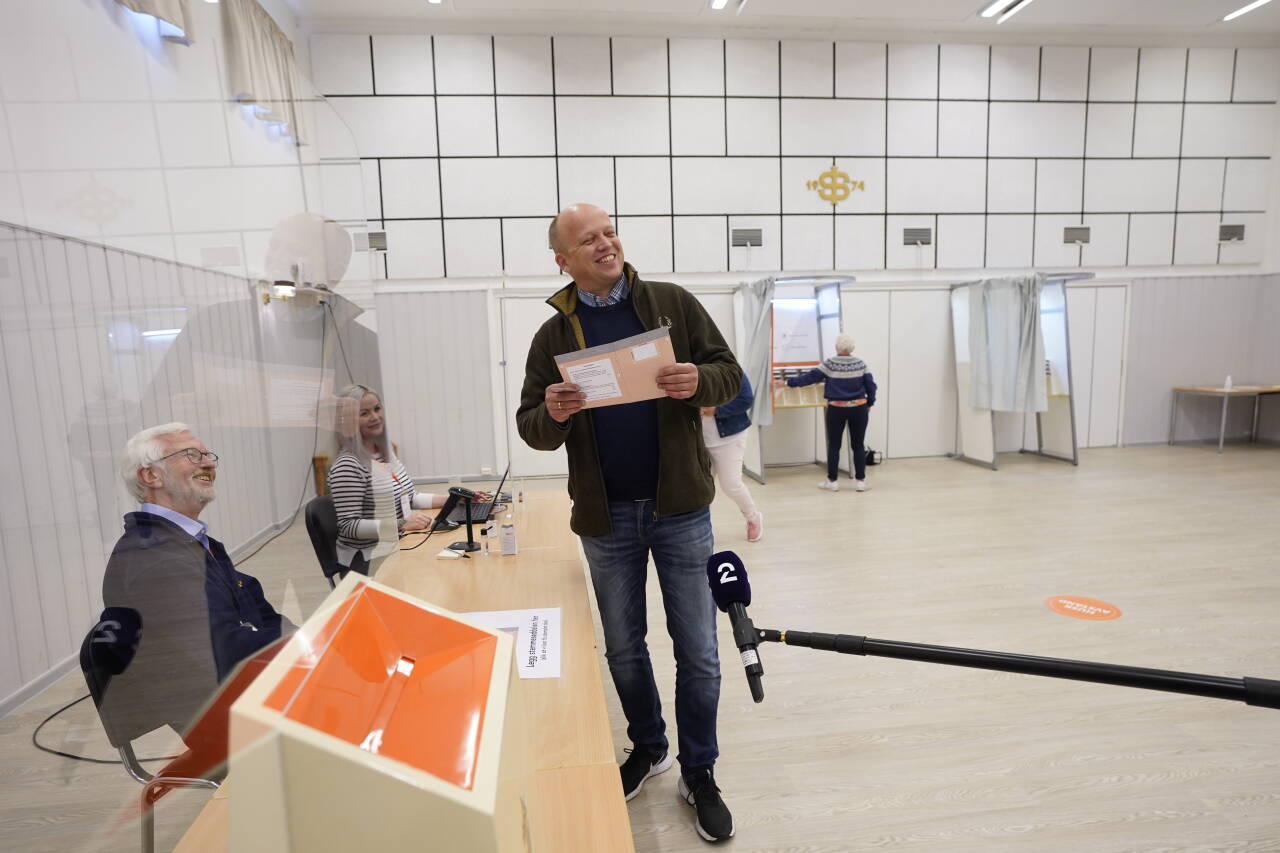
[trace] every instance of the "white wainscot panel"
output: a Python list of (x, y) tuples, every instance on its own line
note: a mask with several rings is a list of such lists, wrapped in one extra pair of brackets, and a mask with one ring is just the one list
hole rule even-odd
[(1251, 214), (1225, 213), (1222, 217), (1222, 224), (1240, 224), (1245, 226), (1245, 239), (1241, 242), (1221, 243), (1220, 247), (1219, 264), (1234, 264), (1259, 263), (1263, 261), (1267, 237), (1267, 215), (1262, 213)]
[(938, 107), (938, 155), (943, 156), (984, 156), (987, 150), (987, 115), (988, 105), (984, 102), (955, 102), (943, 101)]
[(782, 154), (787, 155), (823, 155), (832, 156), (883, 155), (885, 143), (885, 103), (880, 101), (843, 101), (782, 99)]
[(369, 36), (346, 34), (313, 34), (310, 39), (311, 80), (318, 92), (325, 95), (373, 95)]
[(777, 158), (673, 158), (674, 213), (679, 214), (709, 214), (716, 213), (747, 214), (771, 213), (776, 211), (779, 203), (779, 166)]
[(990, 95), (992, 99), (1009, 100), (1034, 100), (1038, 97), (1039, 81), (1040, 48), (1027, 46), (995, 45), (991, 49), (991, 76)]
[(1138, 161), (1094, 160), (1086, 162), (1085, 191), (1085, 210), (1092, 212), (1156, 211), (1173, 211), (1176, 194), (1178, 162), (1174, 160), (1144, 160)]
[(871, 409), (865, 441), (867, 447), (887, 452), (888, 444), (888, 411), (893, 385), (890, 373), (890, 293), (886, 291), (854, 291), (842, 294), (842, 328), (854, 338), (855, 352), (866, 364), (878, 386), (876, 406)]
[(671, 139), (672, 153), (676, 155), (722, 155), (726, 154), (725, 139), (726, 125), (724, 100), (703, 98), (678, 98), (671, 98)]
[(987, 209), (991, 212), (1030, 212), (1035, 209), (1036, 161), (1029, 159), (1002, 159), (988, 161), (988, 192)]
[(1035, 220), (1035, 249), (1034, 266), (1075, 267), (1080, 264), (1080, 249), (1076, 244), (1064, 244), (1064, 228), (1068, 226), (1077, 226), (1082, 224), (1081, 217), (1077, 215), (1036, 215)]
[(1235, 55), (1234, 48), (1190, 48), (1186, 76), (1186, 92), (1185, 97), (1187, 101), (1230, 101)]
[(945, 99), (986, 99), (988, 90), (990, 47), (983, 45), (943, 44), (940, 50), (939, 97)]
[[(934, 269), (935, 259), (937, 216), (927, 215), (888, 215), (885, 222), (886, 232), (886, 250), (885, 269), (916, 270)], [(929, 228), (933, 230), (934, 241), (929, 246), (917, 245), (904, 245), (904, 232), (905, 228)]]
[(609, 211), (616, 209), (613, 158), (590, 158), (576, 157), (560, 159), (558, 163), (560, 207), (582, 202), (592, 203)]
[(1134, 104), (1121, 104), (1104, 103), (1088, 105), (1086, 156), (1093, 157), (1129, 157), (1133, 146), (1134, 112)]
[(1186, 157), (1201, 156), (1270, 156), (1273, 144), (1275, 106), (1270, 104), (1187, 104), (1184, 117), (1182, 155)]
[(674, 251), (676, 272), (711, 272), (728, 271), (728, 235), (726, 218), (722, 216), (698, 216), (694, 217), (679, 217), (675, 219)]
[(988, 215), (987, 220), (986, 249), (985, 265), (994, 268), (1025, 268), (1031, 266), (1034, 240), (1034, 216), (1027, 214), (1015, 215)]
[(436, 159), (389, 159), (380, 162), (381, 176), (383, 216), (390, 219), (440, 217), (439, 168)]
[(378, 94), (424, 95), (434, 93), (434, 78), (431, 36), (415, 34), (372, 35), (374, 76)]
[(718, 39), (669, 39), (671, 95), (723, 95), (725, 91), (724, 69), (725, 55), (724, 41)]
[(499, 276), (503, 268), (502, 257), (501, 224), (497, 219), (469, 219), (465, 220), (444, 220), (445, 255), (447, 266), (447, 273), (450, 278), (464, 277)]
[(893, 98), (936, 98), (938, 94), (938, 46), (925, 44), (890, 44), (888, 54), (888, 97)]
[(456, 158), (441, 161), (443, 215), (450, 217), (481, 217), (486, 216), (513, 217), (546, 215), (553, 216), (556, 212), (555, 162), (553, 158), (495, 158), (473, 159)]
[(861, 97), (884, 98), (886, 94), (887, 44), (836, 42), (836, 72), (835, 97)]
[(834, 96), (834, 44), (830, 42), (784, 40), (781, 44), (781, 95), (788, 96), (829, 97)]
[(1075, 159), (1048, 159), (1038, 161), (1036, 181), (1036, 212), (1057, 213), (1080, 210), (1082, 198), (1083, 161)]
[(1181, 141), (1182, 104), (1157, 104), (1139, 103), (1136, 108), (1133, 154), (1136, 157), (1178, 157)]
[(1047, 100), (1083, 101), (1086, 97), (1089, 68), (1089, 49), (1084, 47), (1064, 46), (1046, 46), (1041, 49), (1039, 99)]
[(906, 159), (888, 158), (887, 209), (891, 212), (913, 213), (929, 211), (943, 213), (982, 212), (985, 205), (986, 173), (985, 163), (981, 160), (969, 159)]
[(992, 103), (990, 109), (990, 144), (992, 156), (1034, 157), (1069, 157), (1083, 155), (1085, 107), (1083, 103)]
[(609, 39), (605, 37), (585, 37), (559, 36), (554, 39), (554, 56), (555, 90), (558, 95), (606, 95), (611, 93), (611, 56)]
[(1177, 204), (1177, 211), (1216, 211), (1222, 209), (1222, 197), (1225, 165), (1223, 160), (1185, 160), (1181, 163)]
[(837, 215), (836, 220), (836, 269), (878, 270), (885, 268), (885, 217), (881, 215)]
[(1089, 447), (1090, 412), (1092, 401), (1092, 378), (1094, 370), (1094, 341), (1097, 287), (1066, 287), (1067, 301), (1068, 346), (1070, 354), (1071, 400), (1077, 447)]
[(1235, 211), (1260, 211), (1266, 209), (1273, 167), (1270, 160), (1228, 160), (1227, 165), (1226, 182), (1223, 200), (1223, 209)]
[[(1092, 47), (1091, 52), (1091, 61), (1089, 79), (1089, 100), (1094, 101), (1133, 101), (1135, 97), (1138, 71), (1138, 52), (1136, 48), (1122, 47)], [(1089, 130), (1092, 134), (1092, 117)]]
[(1092, 214), (1084, 217), (1084, 224), (1090, 227), (1090, 242), (1082, 248), (1081, 264), (1086, 267), (1101, 266), (1123, 266), (1126, 261), (1129, 216), (1125, 214)]
[(966, 269), (984, 267), (985, 215), (978, 215), (944, 215), (938, 217), (937, 232), (935, 236), (937, 264), (937, 268)]
[(1209, 265), (1216, 264), (1218, 259), (1218, 226), (1220, 219), (1218, 213), (1179, 213), (1175, 224), (1174, 261), (1175, 265)]
[(669, 153), (668, 110), (666, 99), (625, 97), (556, 97), (560, 155), (637, 155)]
[(436, 278), (444, 276), (441, 225), (438, 221), (385, 222), (388, 247), (386, 257), (388, 278)]
[(1172, 263), (1174, 223), (1174, 213), (1165, 214), (1135, 214), (1130, 217), (1127, 265), (1134, 266), (1166, 266)]
[(436, 89), (438, 94), (492, 94), (494, 90), (494, 61), (491, 37), (472, 35), (434, 35), (436, 79)]
[(899, 291), (891, 293), (890, 330), (890, 358), (892, 365), (892, 385), (904, 392), (889, 397), (887, 411), (889, 429), (887, 453), (894, 457), (931, 456), (943, 455), (954, 450), (956, 397), (949, 294), (946, 290), (934, 291)]
[(1236, 53), (1235, 82), (1232, 101), (1274, 101), (1280, 98), (1280, 52), (1273, 48), (1239, 48)]
[[(326, 131), (322, 124), (320, 131), (319, 151), (320, 157), (362, 157), (433, 156), (437, 154), (435, 115), (431, 98), (383, 97), (369, 98), (353, 97), (336, 99), (327, 102), (341, 124)], [(317, 114), (323, 123), (330, 111), (321, 109)]]
[(567, 455), (563, 450), (541, 451), (532, 449), (516, 434), (512, 424), (519, 405), (527, 355), (536, 332), (551, 315), (554, 309), (544, 303), (545, 295), (540, 294), (532, 298), (506, 297), (501, 300), (503, 316), (503, 348), (506, 406), (511, 470), (527, 477), (546, 475), (561, 476), (567, 474)]
[(776, 99), (752, 99), (736, 98), (725, 101), (727, 135), (727, 154), (732, 155), (777, 155), (780, 149), (779, 124), (780, 102)]
[(494, 39), (496, 82), (498, 94), (549, 94), (553, 92), (551, 39), (543, 36), (498, 36)]
[(776, 271), (781, 268), (781, 225), (779, 216), (730, 216), (729, 221), (730, 232), (734, 229), (760, 229), (762, 233), (762, 246), (742, 247), (730, 247), (730, 271), (756, 271), (767, 272)]
[(669, 158), (618, 158), (615, 164), (617, 201), (615, 212), (619, 215), (635, 216), (650, 215), (665, 215), (671, 213), (671, 168)]
[(1140, 52), (1137, 99), (1141, 101), (1181, 101), (1183, 96), (1187, 54), (1186, 48), (1153, 48), (1143, 47)]
[(498, 96), (497, 103), (498, 142), (499, 154), (503, 156), (551, 155), (555, 154), (555, 120), (553, 99), (544, 97), (528, 97)]
[(447, 97), (438, 99), (439, 143), (441, 156), (492, 156), (497, 154), (497, 135), (494, 97)]
[(628, 217), (619, 216), (617, 220), (618, 233), (622, 241), (627, 259), (645, 273), (670, 273), (673, 268), (672, 245), (672, 219), (666, 216)]
[(729, 39), (725, 43), (725, 71), (728, 96), (775, 96), (779, 95), (778, 80), (778, 67), (779, 45), (778, 41)]
[(502, 220), (502, 244), (506, 275), (553, 275), (557, 270), (552, 253), (547, 246), (547, 230), (549, 223), (545, 217)]
[(664, 95), (668, 93), (667, 62), (667, 40), (663, 38), (643, 37), (618, 37), (612, 39), (613, 51), (613, 95)]
[(783, 247), (782, 255), (783, 269), (787, 271), (824, 271), (834, 268), (834, 221), (831, 215), (792, 215), (782, 217)]
[(1115, 446), (1119, 439), (1120, 394), (1122, 385), (1126, 289), (1122, 287), (1097, 287), (1097, 310), (1095, 316), (1091, 402), (1088, 426), (1088, 446)]
[(888, 155), (893, 156), (936, 156), (939, 142), (937, 121), (939, 106), (936, 101), (899, 101), (888, 101)]

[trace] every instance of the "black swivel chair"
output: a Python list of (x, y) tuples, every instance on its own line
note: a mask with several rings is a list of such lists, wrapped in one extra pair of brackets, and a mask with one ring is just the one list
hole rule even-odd
[(307, 503), (304, 510), (305, 523), (318, 561), (332, 588), (336, 586), (335, 578), (340, 579), (345, 570), (338, 562), (336, 549), (338, 526), (336, 512), (332, 498), (328, 496), (318, 496)]
[(125, 671), (131, 661), (141, 633), (141, 626), (137, 611), (129, 608), (106, 608), (100, 621), (89, 631), (82, 643), (79, 659), (84, 677), (108, 740), (117, 750), (127, 773), (144, 786), (141, 798), (142, 853), (154, 853), (154, 803), (163, 787), (202, 787), (215, 789), (220, 786), (214, 780), (198, 778), (155, 776), (143, 768), (132, 747), (134, 740), (168, 723), (164, 710), (130, 698), (110, 689), (111, 680)]

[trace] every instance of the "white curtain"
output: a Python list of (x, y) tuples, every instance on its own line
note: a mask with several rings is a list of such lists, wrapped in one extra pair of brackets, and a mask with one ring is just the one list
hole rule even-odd
[(974, 408), (1012, 412), (1042, 412), (1048, 409), (1044, 346), (1040, 315), (1040, 297), (1044, 282), (1043, 274), (984, 280), (970, 286), (970, 313), (969, 336), (971, 364), (969, 402)]
[(754, 403), (750, 414), (753, 424), (766, 427), (772, 423), (773, 410), (771, 402), (771, 356), (772, 332), (771, 309), (775, 285), (773, 276), (753, 282), (740, 284), (737, 289), (742, 309), (743, 325), (745, 340), (740, 342), (738, 347), (740, 363), (754, 391)]
[(300, 145), (310, 136), (303, 124), (304, 114), (302, 108), (303, 90), (297, 70), (292, 44), (268, 13), (254, 0), (221, 0), (230, 90), (233, 100), (254, 105), (260, 118), (268, 122), (276, 122), (287, 126), (287, 133)]
[[(192, 44), (192, 16), (189, 9), (189, 0), (116, 0), (118, 4), (137, 13), (149, 15), (161, 22), (161, 34), (164, 39), (187, 45)], [(166, 28), (163, 24), (168, 24), (170, 28)]]

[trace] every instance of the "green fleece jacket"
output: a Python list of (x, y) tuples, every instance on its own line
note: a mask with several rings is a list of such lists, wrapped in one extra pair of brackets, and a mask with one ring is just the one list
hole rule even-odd
[[(698, 366), (699, 380), (695, 394), (689, 399), (658, 398), (657, 407), (660, 464), (655, 512), (659, 518), (703, 509), (715, 496), (710, 458), (702, 439), (700, 408), (720, 405), (735, 397), (740, 387), (742, 371), (710, 316), (692, 294), (675, 284), (642, 281), (630, 263), (625, 265), (631, 301), (644, 329), (669, 328), (676, 360)], [(590, 409), (571, 416), (566, 428), (552, 419), (545, 405), (545, 387), (563, 381), (553, 357), (587, 347), (576, 311), (579, 302), (576, 284), (571, 283), (546, 301), (557, 311), (536, 332), (527, 357), (526, 373), (516, 418), (519, 435), (533, 449), (551, 451), (566, 445), (569, 471), (568, 490), (572, 502), (571, 529), (581, 536), (610, 535), (612, 528)]]

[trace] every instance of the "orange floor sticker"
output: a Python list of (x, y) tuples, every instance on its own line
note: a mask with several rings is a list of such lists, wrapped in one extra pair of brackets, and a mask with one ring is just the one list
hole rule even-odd
[(1119, 608), (1109, 603), (1091, 598), (1075, 596), (1051, 596), (1045, 600), (1045, 605), (1055, 612), (1076, 618), (1091, 620), (1109, 620), (1118, 618), (1122, 615)]

